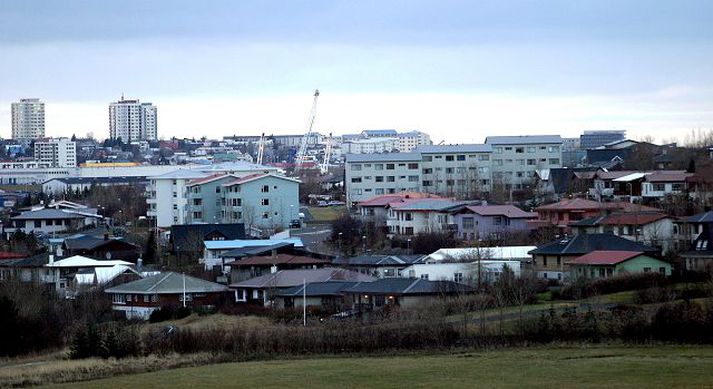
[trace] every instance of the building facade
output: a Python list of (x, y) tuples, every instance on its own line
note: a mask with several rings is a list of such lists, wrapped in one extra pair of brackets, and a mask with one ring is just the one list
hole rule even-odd
[(27, 98), (11, 104), (11, 117), (12, 139), (35, 139), (45, 137), (45, 107), (43, 102), (36, 98)]
[(36, 141), (34, 145), (34, 157), (37, 162), (44, 166), (66, 168), (72, 168), (77, 166), (77, 162), (76, 143), (66, 138), (59, 138), (57, 139), (44, 139)]
[(611, 131), (585, 131), (580, 137), (580, 149), (585, 150), (591, 149), (602, 146), (610, 143), (624, 140), (626, 137), (626, 130), (613, 130)]
[(537, 170), (562, 167), (562, 138), (558, 135), (536, 135), (534, 136), (501, 136), (487, 137), (485, 143), (492, 147), (492, 169), (493, 179), (502, 181), (506, 189), (519, 189), (533, 181)]
[(126, 100), (122, 97), (120, 100), (109, 105), (109, 127), (111, 139), (120, 139), (125, 143), (148, 140), (157, 140), (157, 108), (150, 103), (142, 103), (138, 100)]

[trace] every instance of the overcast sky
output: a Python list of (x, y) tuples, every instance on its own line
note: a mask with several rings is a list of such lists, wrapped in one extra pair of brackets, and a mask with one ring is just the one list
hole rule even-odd
[(700, 128), (713, 129), (713, 1), (598, 0), (594, 1), (416, 1), (184, 1), (168, 0), (141, 2), (7, 0), (0, 2), (0, 137), (10, 137), (10, 103), (24, 97), (39, 97), (46, 102), (47, 136), (84, 135), (91, 131), (97, 139), (108, 136), (108, 104), (122, 95), (157, 105), (160, 138), (257, 133), (300, 133), (305, 130), (314, 88), (321, 89), (316, 125), (319, 132), (350, 133), (370, 128), (422, 129), (438, 142), (482, 142), (486, 135), (558, 133), (573, 137), (585, 130), (626, 129), (634, 138), (649, 134), (664, 140)]

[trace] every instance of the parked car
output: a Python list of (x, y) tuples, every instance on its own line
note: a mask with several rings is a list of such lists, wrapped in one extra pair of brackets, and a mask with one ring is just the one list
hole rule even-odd
[(290, 221), (289, 228), (301, 228), (302, 226), (301, 220), (299, 219), (294, 219)]
[(317, 206), (320, 207), (325, 207), (329, 206), (329, 203), (326, 201), (318, 201)]
[(331, 200), (333, 201), (329, 201), (328, 205), (331, 206), (343, 206), (347, 204), (343, 201)]

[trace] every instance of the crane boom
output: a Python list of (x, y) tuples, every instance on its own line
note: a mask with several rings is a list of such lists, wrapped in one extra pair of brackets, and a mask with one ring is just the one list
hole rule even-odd
[(326, 141), (324, 156), (323, 162), (320, 167), (320, 170), (322, 174), (324, 174), (328, 173), (330, 164), (332, 149), (332, 133), (330, 133)]
[(306, 154), (309, 140), (312, 134), (312, 131), (316, 116), (317, 103), (319, 95), (319, 90), (315, 90), (314, 95), (313, 102), (310, 114), (308, 121), (308, 128), (306, 133), (302, 139), (296, 158), (295, 163), (295, 171), (297, 171), (301, 168), (305, 161)]
[(265, 135), (263, 132), (262, 134), (259, 141), (257, 157), (256, 164), (261, 165), (262, 165), (263, 161), (264, 151)]

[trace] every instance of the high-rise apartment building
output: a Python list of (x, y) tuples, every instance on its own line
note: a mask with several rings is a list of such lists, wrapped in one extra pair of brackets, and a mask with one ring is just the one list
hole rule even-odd
[(45, 137), (45, 110), (44, 103), (36, 98), (21, 99), (19, 102), (12, 103), (11, 108), (11, 117), (12, 139), (35, 139)]
[(111, 139), (121, 139), (124, 143), (128, 143), (136, 141), (157, 140), (157, 108), (150, 103), (142, 103), (138, 100), (126, 100), (122, 97), (120, 100), (109, 105), (109, 127)]
[(77, 166), (76, 144), (77, 143), (66, 138), (60, 138), (56, 139), (41, 139), (36, 141), (34, 145), (34, 156), (35, 160), (38, 164), (45, 165), (52, 167), (69, 168)]

